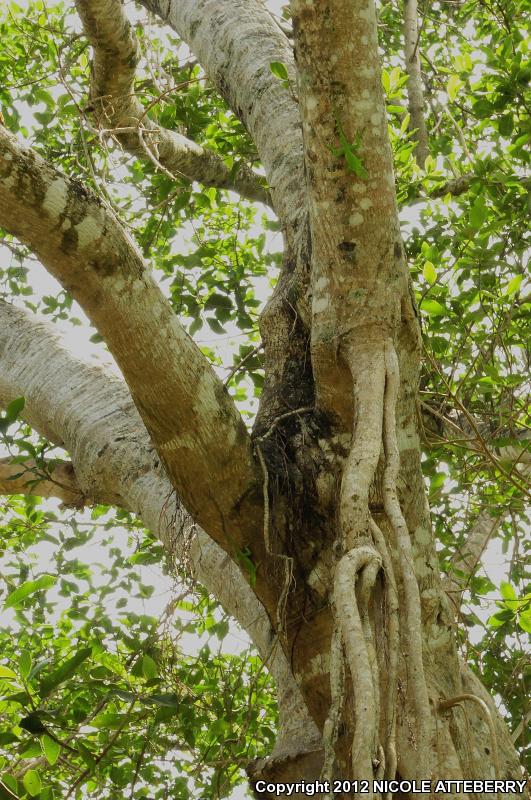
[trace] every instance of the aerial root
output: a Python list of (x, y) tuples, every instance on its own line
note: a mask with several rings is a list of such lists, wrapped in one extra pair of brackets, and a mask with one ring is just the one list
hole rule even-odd
[[(377, 747), (379, 723), (378, 714), (378, 707), (375, 702), (375, 695), (378, 690), (378, 676), (374, 674), (374, 662), (371, 653), (371, 642), (367, 640), (365, 630), (367, 624), (363, 620), (368, 614), (368, 600), (378, 572), (381, 566), (381, 558), (373, 547), (363, 545), (351, 550), (342, 556), (337, 565), (334, 578), (333, 603), (336, 616), (336, 624), (340, 629), (353, 688), (355, 721), (356, 729), (351, 753), (352, 771), (358, 780), (369, 780), (371, 787), (374, 775), (373, 760), (377, 755)], [(361, 591), (356, 595), (356, 581), (359, 581)]]
[[(400, 580), (407, 632), (402, 638), (407, 660), (407, 680), (417, 719), (416, 744), (418, 754), (417, 773), (422, 779), (430, 774), (431, 715), (422, 654), (422, 628), (420, 594), (414, 568), (411, 538), (398, 498), (397, 485), (400, 463), (396, 427), (396, 406), (400, 379), (398, 361), (393, 341), (350, 342), (346, 349), (353, 379), (356, 420), (352, 445), (344, 465), (340, 496), (339, 519), (343, 554), (337, 564), (334, 577), (332, 605), (334, 610), (335, 626), (331, 648), (331, 682), (332, 702), (325, 728), (325, 766), (322, 774), (331, 775), (344, 689), (340, 662), (344, 658), (351, 677), (354, 702), (355, 730), (351, 754), (353, 777), (372, 783), (373, 775), (383, 775), (390, 780), (395, 778), (397, 766), (396, 737), (396, 705), (400, 643), (400, 612), (395, 571)], [(385, 515), (393, 532), (392, 548), (369, 512), (369, 490), (375, 475), (383, 442), (384, 460), (383, 489)], [(370, 601), (377, 577), (383, 566), (384, 580), (384, 617), (386, 652), (379, 662), (370, 614)], [(380, 673), (382, 662), (385, 666), (385, 678)], [(379, 743), (380, 732), (385, 745)], [(385, 679), (385, 689), (380, 688)]]
[(473, 694), (463, 694), (441, 701), (438, 706), (438, 711), (444, 711), (449, 709), (466, 701), (475, 703), (483, 711), (489, 730), (491, 743), (492, 757), (495, 769), (495, 778), (501, 778), (501, 771), (499, 758), (498, 743), (493, 718), (490, 710), (486, 702), (481, 698)]
[(369, 605), (373, 588), (382, 565), (381, 558), (370, 561), (360, 573), (359, 581), (358, 604), (361, 622), (366, 644), (373, 685), (373, 698), (376, 722), (372, 749), (374, 754), (378, 753), (379, 743), (380, 703), (380, 685), (379, 666), (376, 652), (374, 632), (369, 615)]
[(375, 352), (361, 352), (353, 351), (349, 356), (354, 384), (354, 401), (357, 419), (363, 421), (362, 425), (356, 424), (351, 448), (344, 465), (341, 484), (339, 513), (341, 534), (341, 544), (345, 552), (356, 547), (365, 536), (367, 542), (367, 533), (369, 509), (369, 492), (377, 467), (381, 450), (385, 380), (385, 355), (381, 347)]
[(396, 701), (398, 682), (398, 667), (399, 645), (400, 639), (398, 594), (393, 565), (384, 535), (375, 521), (371, 517), (370, 525), (375, 545), (381, 557), (384, 576), (384, 586), (386, 607), (387, 651), (387, 687), (382, 715), (382, 723), (381, 727), (384, 732), (385, 769), (384, 774), (385, 779), (390, 780), (395, 778), (397, 766), (396, 741)]
[(330, 656), (330, 672), (331, 706), (323, 729), (324, 761), (320, 779), (332, 783), (336, 744), (340, 717), (344, 700), (345, 679), (343, 646), (340, 628), (336, 620), (332, 638)]
[(410, 536), (399, 502), (397, 492), (397, 481), (400, 463), (396, 431), (396, 406), (399, 384), (399, 369), (397, 355), (393, 344), (391, 340), (386, 343), (385, 352), (386, 380), (385, 384), (383, 432), (385, 463), (383, 482), (384, 510), (395, 535), (399, 557), (396, 561), (400, 574), (405, 603), (405, 612), (408, 628), (407, 635), (402, 639), (407, 656), (408, 687), (410, 687), (415, 708), (417, 723), (418, 776), (422, 778), (430, 775), (429, 762), (429, 744), (431, 740), (431, 716), (422, 655), (422, 627), (420, 594), (413, 564), (413, 554)]

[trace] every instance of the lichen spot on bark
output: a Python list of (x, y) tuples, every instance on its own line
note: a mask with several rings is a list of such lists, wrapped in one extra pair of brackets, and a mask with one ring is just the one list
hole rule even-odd
[(42, 209), (53, 219), (59, 219), (65, 210), (68, 202), (68, 187), (66, 181), (62, 178), (57, 178), (51, 182), (46, 191), (42, 204)]
[(99, 220), (90, 214), (74, 227), (78, 237), (78, 247), (80, 250), (84, 250), (95, 241), (101, 238), (103, 226), (101, 220)]
[(359, 17), (368, 21), (372, 21), (374, 14), (372, 3), (369, 3), (365, 9), (361, 8), (359, 10)]
[(362, 66), (360, 70), (360, 74), (364, 77), (368, 79), (371, 79), (375, 77), (375, 68), (371, 66), (365, 65), (363, 66)]
[(318, 297), (314, 298), (312, 309), (314, 314), (318, 314), (326, 311), (329, 307), (330, 303), (330, 297), (326, 294), (322, 294)]

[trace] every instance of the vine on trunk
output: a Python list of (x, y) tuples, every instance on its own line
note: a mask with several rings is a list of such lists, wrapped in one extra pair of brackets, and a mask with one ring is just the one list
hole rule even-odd
[[(418, 753), (418, 774), (424, 777), (430, 773), (428, 749), (431, 737), (430, 709), (422, 655), (422, 630), (419, 590), (413, 566), (411, 540), (397, 494), (399, 459), (396, 431), (396, 407), (399, 384), (399, 367), (393, 341), (377, 335), (363, 345), (349, 343), (349, 364), (353, 380), (356, 420), (363, 420), (363, 429), (354, 421), (353, 442), (344, 466), (341, 489), (339, 518), (341, 555), (335, 569), (332, 593), (335, 627), (331, 646), (330, 675), (332, 703), (324, 731), (325, 750), (324, 779), (331, 779), (333, 770), (333, 757), (344, 694), (344, 674), (346, 665), (352, 684), (355, 721), (355, 729), (350, 754), (352, 774), (358, 779), (371, 781), (376, 777), (394, 778), (397, 766), (396, 745), (396, 700), (398, 677), (398, 653), (401, 645), (407, 657), (408, 680), (416, 712), (415, 740)], [(375, 646), (376, 624), (370, 605), (379, 575), (383, 580), (385, 601), (386, 683), (384, 688)], [(369, 511), (369, 489), (374, 480), (382, 449), (385, 463), (382, 484), (385, 514), (392, 537), (390, 543)], [(395, 572), (399, 575), (408, 626), (407, 631), (400, 631), (398, 593)]]

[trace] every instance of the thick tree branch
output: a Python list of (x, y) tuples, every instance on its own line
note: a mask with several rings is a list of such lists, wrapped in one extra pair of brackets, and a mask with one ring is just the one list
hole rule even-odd
[(458, 613), (461, 603), (461, 596), (480, 563), (483, 554), (491, 538), (502, 522), (508, 511), (493, 517), (489, 510), (484, 510), (479, 515), (468, 535), (464, 545), (457, 550), (450, 562), (450, 569), (444, 587), (453, 605)]
[[(273, 205), (284, 227), (298, 227), (301, 223), (301, 212), (305, 209), (302, 140), (297, 102), (294, 98), (295, 75), (292, 49), (288, 40), (259, 0), (140, 0), (142, 4), (171, 26), (189, 46), (200, 62), (209, 78), (217, 87), (233, 111), (244, 123), (255, 143), (271, 190)], [(289, 89), (272, 74), (270, 67), (271, 62), (282, 62), (287, 68), (291, 85)]]
[(135, 95), (135, 69), (139, 59), (137, 38), (119, 0), (76, 0), (76, 6), (83, 23), (86, 34), (94, 50), (91, 92), (91, 100), (97, 122), (102, 128), (111, 129), (116, 137), (127, 151), (144, 160), (148, 158), (157, 162), (176, 179), (196, 180), (208, 186), (232, 189), (247, 199), (270, 203), (268, 191), (261, 185), (259, 177), (244, 165), (234, 174), (219, 155), (199, 145), (177, 132), (163, 128), (152, 121)]
[(420, 167), (424, 168), (426, 158), (429, 154), (429, 141), (424, 114), (425, 106), (420, 63), (419, 46), (419, 35), (417, 0), (404, 0), (404, 32), (405, 66), (409, 79), (407, 84), (408, 102), (408, 108), (410, 115), (410, 127), (414, 131), (414, 138), (417, 144), (415, 152), (416, 160)]
[[(72, 499), (77, 505), (96, 503), (118, 506), (134, 513), (161, 541), (172, 559), (185, 554), (193, 576), (212, 593), (249, 634), (277, 685), (281, 715), (280, 730), (274, 753), (276, 759), (295, 756), (292, 733), (296, 725), (307, 734), (298, 743), (298, 753), (316, 750), (318, 737), (314, 723), (308, 715), (288, 662), (272, 632), (267, 614), (233, 560), (190, 519), (180, 504), (153, 448), (146, 430), (123, 382), (102, 368), (77, 359), (66, 348), (52, 327), (19, 309), (0, 301), (0, 408), (20, 396), (26, 397), (22, 417), (42, 435), (69, 452), (73, 462), (50, 463), (50, 477), (30, 486), (26, 479), (5, 480), (10, 474), (31, 469), (30, 463), (11, 465), (0, 461), (0, 492), (7, 494), (22, 493), (58, 497), (69, 505)], [(32, 477), (43, 477), (42, 467)]]
[(55, 459), (37, 463), (32, 459), (25, 460), (21, 463), (13, 463), (12, 459), (8, 457), (0, 460), (0, 494), (9, 495), (17, 494), (34, 495), (46, 498), (54, 497), (60, 499), (64, 505), (80, 507), (85, 504), (85, 498), (76, 478), (74, 470), (71, 463)]
[[(296, 77), (292, 45), (260, 0), (140, 0), (142, 4), (168, 23), (190, 47), (202, 65), (207, 76), (218, 89), (234, 112), (244, 123), (255, 143), (271, 190), (273, 205), (281, 223), (285, 241), (283, 265), (280, 278), (260, 320), (265, 356), (265, 381), (255, 430), (262, 434), (275, 417), (291, 409), (310, 404), (313, 400), (313, 389), (308, 359), (299, 356), (308, 349), (310, 316), (309, 309), (309, 252), (310, 248), (301, 127), (296, 91)], [(270, 65), (274, 62), (284, 63), (289, 77), (288, 84), (274, 76)]]
[(261, 508), (258, 472), (254, 462), (249, 434), (231, 399), (204, 356), (179, 323), (171, 307), (150, 274), (138, 250), (116, 217), (99, 199), (74, 180), (67, 178), (31, 150), (24, 149), (5, 128), (0, 127), (0, 224), (36, 252), (43, 263), (81, 305), (110, 348), (128, 384), (135, 403), (175, 486), (189, 512), (230, 554), (235, 552), (243, 542), (242, 523), (249, 533), (257, 529)]

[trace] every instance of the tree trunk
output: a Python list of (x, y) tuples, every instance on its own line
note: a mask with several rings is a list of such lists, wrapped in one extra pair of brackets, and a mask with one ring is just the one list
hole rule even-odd
[[(10, 343), (3, 339), (1, 403), (26, 395), (25, 418), (51, 440), (67, 446), (82, 494), (134, 510), (171, 550), (175, 545), (172, 527), (159, 522), (172, 489), (204, 530), (196, 536), (194, 569), (250, 631), (278, 683), (282, 725), (272, 757), (249, 766), (250, 781), (365, 780), (347, 794), (373, 797), (373, 780), (520, 779), (521, 771), (508, 731), (478, 679), (459, 660), (453, 610), (441, 581), (420, 461), (418, 385), (421, 349), (420, 329), (398, 224), (393, 168), (380, 77), (375, 7), (372, 0), (292, 0), (296, 60), (277, 26), (256, 0), (146, 0), (145, 5), (168, 21), (199, 55), (202, 65), (254, 137), (286, 240), (282, 274), (260, 323), (266, 358), (265, 387), (252, 437), (206, 359), (184, 331), (124, 229), (106, 206), (35, 154), (26, 151), (0, 126), (0, 224), (27, 244), (76, 299), (103, 336), (122, 371), (130, 394), (100, 375), (97, 381), (62, 357), (45, 335), (28, 334), (20, 313), (4, 308), (0, 313), (22, 332)], [(111, 0), (77, 0), (96, 48), (113, 32), (95, 23)], [(251, 590), (237, 555), (245, 547), (256, 564), (256, 581)], [(286, 62), (291, 84), (287, 89), (270, 72), (271, 61)], [(168, 163), (183, 156), (183, 144), (165, 136)], [(235, 598), (216, 574), (227, 569), (237, 589)], [(220, 164), (209, 178), (216, 185), (228, 185)], [(253, 175), (245, 179), (244, 195), (257, 196)], [(106, 87), (108, 63), (101, 61), (96, 77)], [(129, 97), (126, 122), (138, 116), (136, 101)], [(205, 156), (194, 148), (189, 170)], [(112, 436), (106, 423), (110, 407), (115, 418)], [(137, 138), (127, 136), (127, 146), (136, 153)], [(53, 385), (62, 374), (67, 392)], [(448, 793), (464, 797), (468, 792), (458, 787)], [(123, 78), (131, 95), (132, 73)]]
[[(321, 414), (314, 437), (318, 460), (301, 448), (302, 434), (308, 443), (308, 416), (295, 414), (300, 429), (290, 436), (285, 430), (279, 447), (293, 454), (302, 478), (291, 491), (304, 499), (286, 515), (286, 497), (271, 495), (272, 519), (282, 520), (281, 541), (293, 543), (290, 553), (303, 572), (304, 600), (291, 600), (281, 630), (306, 702), (323, 735), (324, 761), (320, 777), (330, 780), (337, 776), (366, 781), (370, 797), (374, 778), (419, 780), (518, 777), (520, 773), (512, 743), (492, 704), (478, 698), (477, 681), (458, 661), (453, 619), (440, 580), (420, 462), (417, 393), (420, 365), (420, 331), (399, 231), (392, 164), (378, 60), (375, 6), (346, 0), (315, 2), (292, 0), (299, 99), (302, 117), (311, 239), (311, 354), (315, 403)], [(267, 462), (273, 472), (279, 454), (269, 445)]]

